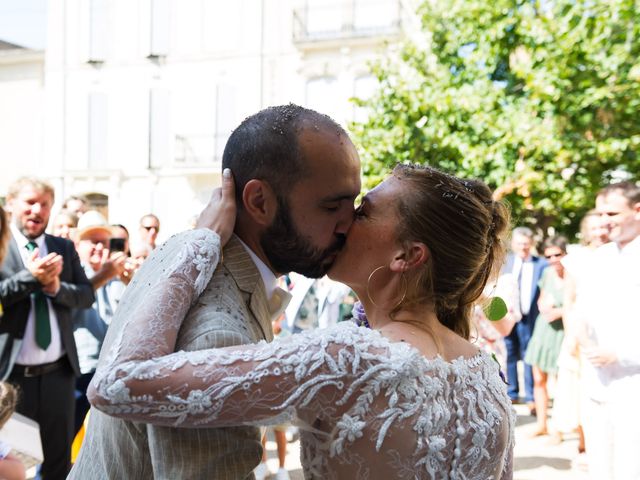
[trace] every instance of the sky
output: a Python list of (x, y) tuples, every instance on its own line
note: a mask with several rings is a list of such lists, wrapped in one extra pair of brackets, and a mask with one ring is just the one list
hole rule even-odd
[(44, 49), (46, 41), (46, 0), (0, 0), (0, 39), (12, 43), (34, 49)]

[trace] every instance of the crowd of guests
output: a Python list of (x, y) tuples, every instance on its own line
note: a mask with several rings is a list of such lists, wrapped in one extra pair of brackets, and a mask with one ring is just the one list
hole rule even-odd
[[(500, 295), (507, 302), (508, 314), (499, 322), (489, 322), (479, 307), (476, 311), (475, 320), (478, 343), (496, 355), (505, 367), (509, 394), (513, 403), (525, 403), (537, 421), (533, 436), (550, 436), (553, 443), (561, 442), (568, 433), (578, 436), (577, 468), (588, 469), (591, 479), (623, 479), (640, 478), (640, 415), (632, 402), (640, 389), (640, 356), (636, 344), (640, 331), (640, 324), (637, 320), (637, 300), (640, 294), (640, 187), (632, 182), (620, 182), (606, 187), (598, 193), (595, 208), (587, 213), (581, 223), (580, 236), (581, 244), (570, 246), (566, 238), (559, 236), (548, 237), (536, 250), (534, 232), (526, 227), (517, 227), (512, 231), (511, 251), (498, 283), (488, 295)], [(549, 412), (551, 379), (553, 378), (553, 409)]]
[[(37, 422), (40, 429), (44, 459), (39, 472), (43, 479), (65, 479), (70, 468), (73, 438), (81, 440), (83, 427), (89, 408), (86, 390), (96, 368), (101, 347), (108, 327), (126, 287), (144, 260), (157, 245), (160, 222), (157, 216), (148, 213), (140, 219), (138, 230), (139, 241), (130, 242), (129, 231), (123, 224), (112, 224), (82, 196), (73, 196), (66, 199), (56, 216), (50, 219), (55, 199), (55, 189), (47, 182), (37, 178), (26, 177), (17, 180), (8, 189), (5, 211), (0, 209), (1, 228), (0, 249), (0, 365), (1, 421), (14, 410)], [(19, 465), (4, 446), (0, 446), (0, 478), (24, 478), (24, 467), (11, 474), (7, 469)], [(15, 400), (11, 402), (3, 400), (12, 396)], [(48, 226), (52, 234), (44, 233)]]
[[(511, 250), (497, 284), (486, 295), (504, 298), (509, 309), (505, 318), (491, 323), (478, 306), (474, 319), (477, 344), (497, 355), (506, 372), (508, 391), (513, 403), (525, 403), (536, 420), (535, 436), (551, 435), (559, 443), (568, 432), (578, 434), (580, 459), (586, 457), (592, 478), (640, 478), (640, 423), (632, 402), (640, 388), (640, 358), (634, 342), (640, 335), (640, 323), (635, 320), (634, 302), (640, 292), (640, 187), (629, 181), (608, 186), (598, 194), (595, 208), (587, 213), (581, 224), (580, 245), (571, 246), (563, 236), (550, 236), (536, 249), (536, 234), (528, 227), (517, 227), (512, 231)], [(128, 229), (123, 224), (111, 224), (81, 196), (69, 197), (50, 222), (56, 192), (47, 182), (34, 178), (21, 178), (12, 184), (7, 195), (7, 214), (0, 209), (0, 349), (0, 401), (0, 427), (14, 409), (39, 423), (44, 453), (42, 478), (65, 478), (70, 467), (72, 440), (81, 433), (89, 407), (85, 392), (97, 366), (101, 345), (123, 292), (146, 257), (156, 246), (161, 222), (151, 213), (140, 218), (137, 243), (131, 242)], [(282, 279), (293, 298), (274, 328), (276, 334), (285, 335), (313, 328), (323, 328), (348, 318), (353, 298), (349, 289), (326, 278), (315, 280), (293, 274)], [(0, 441), (0, 478), (24, 478), (19, 462)], [(280, 465), (276, 478), (285, 479), (286, 425), (275, 429)], [(259, 479), (268, 475), (265, 462), (255, 472)]]

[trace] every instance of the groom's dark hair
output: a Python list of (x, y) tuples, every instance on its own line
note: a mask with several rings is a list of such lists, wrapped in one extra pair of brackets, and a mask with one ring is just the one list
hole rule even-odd
[(231, 168), (236, 185), (236, 194), (239, 208), (242, 206), (242, 193), (245, 186), (250, 179), (259, 179), (268, 182), (280, 200), (284, 200), (291, 189), (307, 172), (307, 167), (299, 152), (299, 138), (304, 122), (313, 128), (335, 128), (339, 133), (347, 135), (344, 129), (328, 116), (294, 104), (269, 107), (247, 118), (233, 131), (226, 144), (223, 155), (222, 168)]

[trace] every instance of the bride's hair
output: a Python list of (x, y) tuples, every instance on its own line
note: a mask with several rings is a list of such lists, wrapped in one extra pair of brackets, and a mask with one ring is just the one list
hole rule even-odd
[(467, 340), (470, 334), (470, 319), (474, 303), (479, 299), (487, 282), (497, 276), (505, 256), (505, 238), (509, 229), (510, 215), (507, 207), (502, 201), (493, 201), (491, 189), (479, 180), (464, 180), (428, 167), (401, 164), (393, 170), (393, 174), (409, 184), (399, 199), (398, 208), (401, 219), (399, 237), (401, 242), (419, 241), (428, 247), (430, 254), (428, 261), (414, 274), (408, 277), (408, 287), (403, 306), (430, 302), (434, 304), (437, 317), (441, 323)]

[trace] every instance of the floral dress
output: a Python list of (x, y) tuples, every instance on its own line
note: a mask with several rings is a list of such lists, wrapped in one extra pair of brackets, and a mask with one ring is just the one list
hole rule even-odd
[[(105, 348), (89, 394), (94, 406), (110, 415), (145, 422), (190, 428), (239, 425), (271, 425), (290, 422), (301, 426), (301, 458), (306, 479), (511, 479), (515, 416), (495, 362), (485, 352), (448, 362), (438, 357), (430, 360), (406, 343), (390, 341), (376, 331), (345, 322), (332, 327), (284, 337), (273, 342), (191, 352), (173, 352), (180, 323), (207, 284), (219, 260), (219, 238), (212, 231), (195, 229), (186, 238), (183, 251), (157, 284), (137, 306), (118, 310), (132, 312), (126, 323)], [(126, 292), (121, 304), (128, 302)]]

